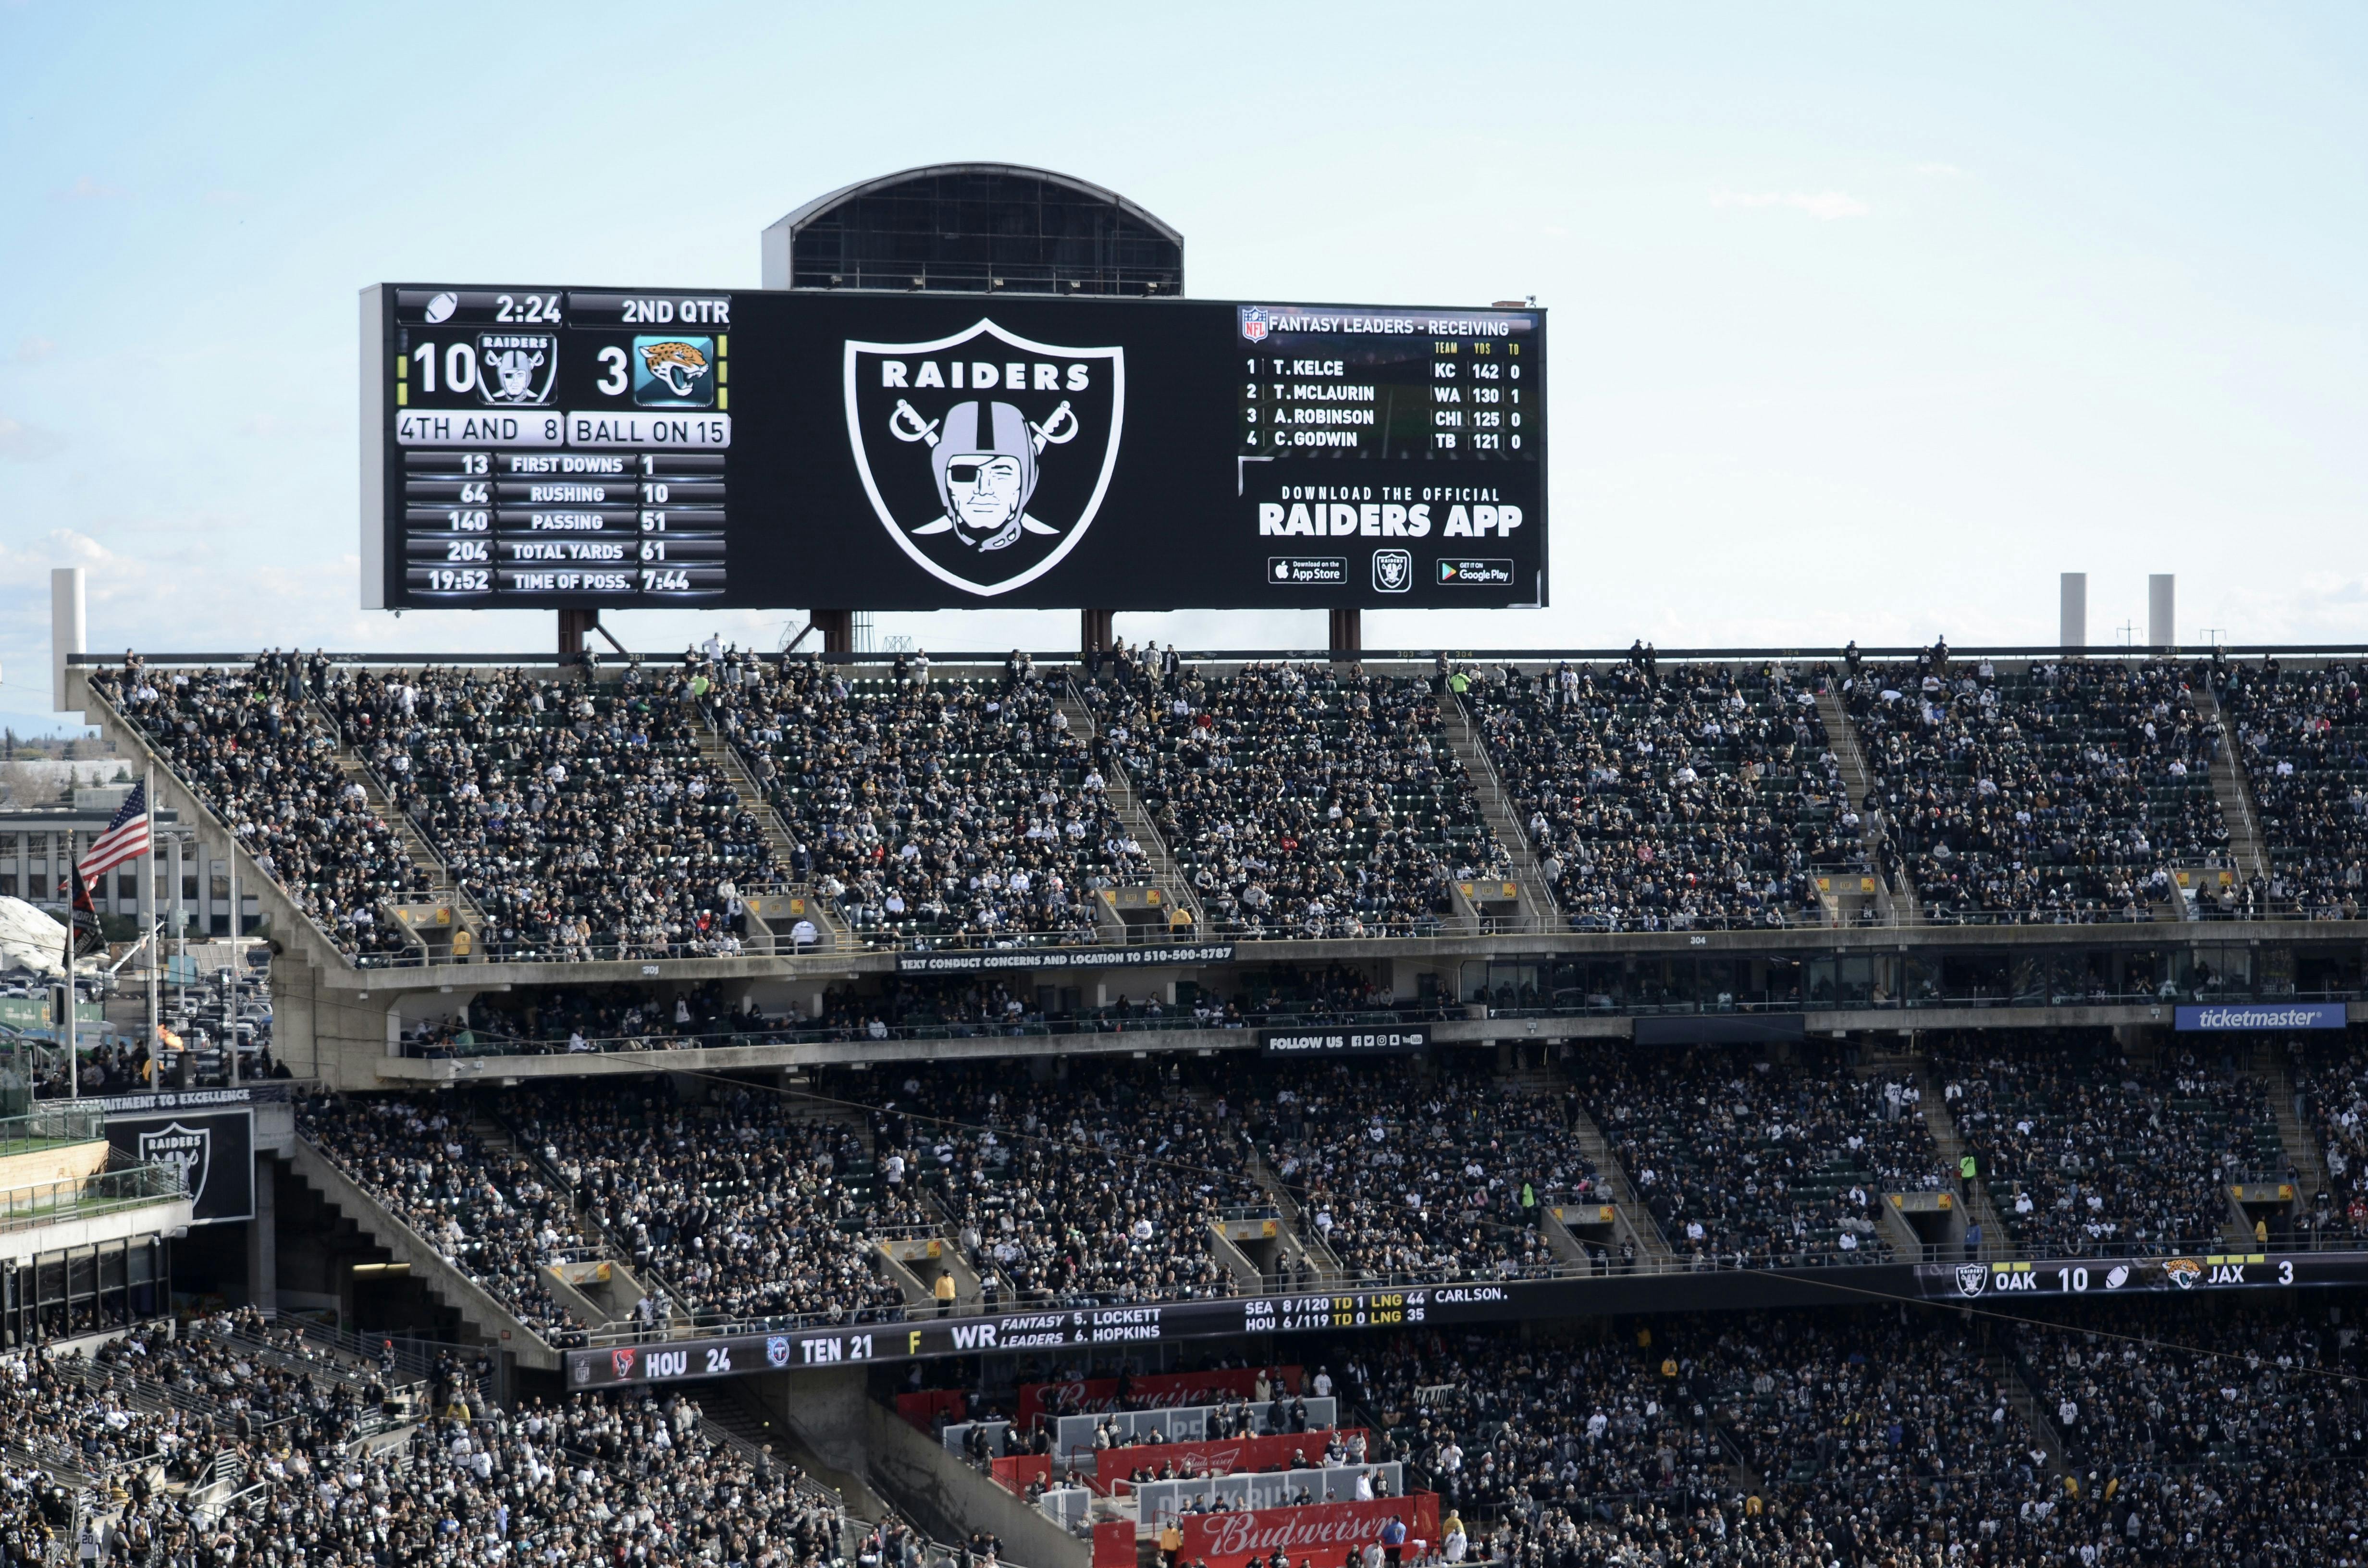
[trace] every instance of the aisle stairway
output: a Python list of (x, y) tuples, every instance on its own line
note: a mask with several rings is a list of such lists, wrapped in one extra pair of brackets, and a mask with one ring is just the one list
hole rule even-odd
[(1520, 886), (1523, 915), (1519, 929), (1550, 932), (1562, 926), (1560, 907), (1549, 891), (1534, 848), (1463, 699), (1456, 695), (1441, 705), (1441, 719), (1451, 744), (1465, 770), (1480, 803), (1485, 823), (1511, 858), (1515, 879)]
[(2268, 875), (2269, 865), (2252, 793), (2238, 755), (2235, 725), (2207, 684), (2202, 689), (2223, 730), (2222, 743), (2210, 768), (2214, 795), (2229, 834), (2228, 853), (2241, 879)]
[[(1817, 692), (1817, 709), (1852, 805), (1861, 811), (1861, 835), (1869, 866), (1882, 865), (1881, 847), (1887, 842), (1889, 828), (1884, 812), (1864, 805), (1875, 790), (1873, 775), (1866, 760), (1859, 737), (1838, 691), (1828, 685)], [(1917, 925), (1922, 919), (1911, 890), (1895, 885), (1893, 877), (1877, 877), (1875, 902), (1884, 925)]]

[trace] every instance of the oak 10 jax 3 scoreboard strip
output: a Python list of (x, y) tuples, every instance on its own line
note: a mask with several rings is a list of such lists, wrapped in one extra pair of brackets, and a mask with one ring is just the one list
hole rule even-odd
[(575, 608), (671, 604), (871, 608), (1498, 607), (1546, 602), (1545, 318), (1542, 311), (385, 283), (363, 293), (363, 551), (366, 608)]

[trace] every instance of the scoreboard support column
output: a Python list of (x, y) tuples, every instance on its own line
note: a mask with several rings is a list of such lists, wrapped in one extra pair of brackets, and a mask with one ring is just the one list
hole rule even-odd
[(1354, 608), (1330, 609), (1329, 614), (1329, 649), (1335, 662), (1352, 660), (1361, 653), (1361, 610)]
[(847, 609), (817, 609), (811, 611), (811, 621), (822, 634), (825, 654), (848, 654), (853, 653), (853, 611)]
[(1094, 655), (1105, 654), (1110, 651), (1114, 642), (1114, 611), (1110, 609), (1080, 609), (1080, 653), (1091, 664)]
[(561, 608), (558, 612), (558, 653), (564, 659), (576, 659), (585, 653), (587, 639), (599, 627), (599, 611), (596, 608)]

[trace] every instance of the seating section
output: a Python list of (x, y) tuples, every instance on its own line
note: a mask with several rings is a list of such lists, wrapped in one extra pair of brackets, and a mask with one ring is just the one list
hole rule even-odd
[(549, 679), (518, 668), (431, 668), (386, 674), (334, 672), (326, 701), (345, 738), (443, 857), (454, 879), (493, 921), (490, 957), (572, 960), (728, 955), (742, 949), (740, 895), (780, 876), (762, 828), (724, 771), (702, 755), (692, 676), (630, 666), (618, 680)]
[(920, 1219), (906, 1192), (879, 1182), (862, 1139), (846, 1124), (802, 1117), (802, 1107), (777, 1095), (727, 1088), (702, 1103), (688, 1103), (649, 1085), (575, 1084), (550, 1086), (501, 1103), (516, 1138), (586, 1201), (587, 1217), (620, 1253), (704, 1326), (750, 1328), (816, 1322), (886, 1321), (901, 1316), (905, 1299), (876, 1264), (868, 1236)]
[(378, 1097), (315, 1096), (299, 1102), (297, 1130), (453, 1267), (551, 1345), (582, 1346), (586, 1325), (554, 1299), (541, 1270), (585, 1245), (564, 1193), (548, 1186), (523, 1156), (489, 1149), (450, 1103), (401, 1096)]
[(720, 728), (741, 750), (797, 842), (795, 872), (836, 902), (857, 935), (879, 941), (1091, 940), (1094, 891), (1146, 881), (1149, 863), (1110, 807), (1105, 787), (1050, 689), (1036, 679), (963, 682), (848, 678), (808, 660), (730, 666), (706, 695)]
[(1286, 1073), (1258, 1084), (1245, 1114), (1248, 1131), (1314, 1232), (1352, 1277), (1378, 1283), (1417, 1283), (1544, 1276), (1560, 1262), (1540, 1233), (1539, 1207), (1591, 1196), (1595, 1171), (1576, 1147), (1559, 1094), (1495, 1088), (1483, 1077), (1422, 1085), (1401, 1074)]
[(1986, 661), (1970, 668), (1929, 657), (1912, 665), (1866, 665), (1844, 682), (1844, 696), (1886, 817), (1893, 847), (1928, 921), (2003, 923), (2151, 919), (2171, 896), (2173, 869), (2224, 853), (2228, 840), (2210, 780), (2211, 761), (2221, 743), (2220, 725), (2195, 685), (2202, 673), (2169, 661), (2068, 660), (2001, 674)]
[(1695, 1263), (1756, 1267), (1887, 1261), (1876, 1215), (1887, 1193), (1944, 1187), (1940, 1153), (1924, 1124), (1915, 1085), (1901, 1078), (1855, 1076), (1831, 1053), (1814, 1053), (1806, 1062), (1777, 1065), (1726, 1050), (1704, 1048), (1674, 1054), (1645, 1051), (1588, 1052), (1574, 1068), (1581, 1097), (1674, 1253)]
[(407, 939), (379, 913), (380, 903), (427, 892), (431, 884), (393, 826), (370, 810), (364, 791), (337, 768), (337, 740), (311, 700), (306, 673), (288, 659), (260, 658), (252, 669), (148, 670), (135, 658), (121, 670), (93, 670), (91, 687), (145, 734), (175, 775), (236, 834), (261, 870), (357, 964), (386, 963), (408, 949)]
[(348, 1447), (336, 1401), (294, 1399), (287, 1415), (241, 1403), (217, 1407), (195, 1391), (151, 1403), (149, 1373), (196, 1356), (226, 1385), (249, 1386), (214, 1350), (138, 1337), (101, 1366), (36, 1359), (0, 1382), (0, 1419), (14, 1435), (0, 1465), (0, 1549), (11, 1563), (113, 1561), (136, 1564), (435, 1562), (455, 1568), (491, 1568), (521, 1562), (690, 1562), (814, 1568), (843, 1561), (846, 1518), (837, 1498), (791, 1468), (711, 1426), (690, 1396), (572, 1395), (554, 1406), (529, 1396), (514, 1412), (447, 1403), (448, 1415), (386, 1443)]
[(2325, 919), (2360, 917), (2363, 878), (2368, 878), (2368, 710), (2363, 709), (2359, 666), (2335, 661), (2322, 669), (2284, 669), (2273, 658), (2258, 666), (2231, 668), (2222, 695), (2248, 779), (2271, 864), (2271, 883), (2254, 891), (2271, 912)]
[(1627, 930), (1743, 928), (1822, 922), (1815, 875), (1860, 861), (1859, 827), (1811, 689), (1774, 665), (1742, 671), (1709, 665), (1649, 674), (1638, 665), (1603, 668), (1564, 665), (1532, 674), (1508, 667), (1474, 685), (1464, 695), (1516, 815), (1525, 825), (1548, 881), (1574, 929)]
[(1992, 1203), (2014, 1243), (2035, 1256), (2157, 1255), (2203, 1248), (2223, 1251), (2234, 1220), (2226, 1185), (2256, 1178), (2283, 1179), (2284, 1155), (2260, 1080), (2208, 1067), (2189, 1054), (2146, 1065), (2123, 1057), (2105, 1031), (2066, 1031), (2022, 1043), (1975, 1037), (1936, 1041), (1932, 1060), (1960, 1134), (1975, 1157)]
[(1095, 687), (1087, 693), (1098, 712), (1098, 747), (1121, 765), (1215, 926), (1242, 938), (1430, 935), (1451, 907), (1448, 881), (1508, 875), (1511, 858), (1485, 824), (1478, 794), (1455, 753), (1432, 687), (1423, 681), (1331, 665), (1279, 664), (1193, 674), (1156, 690), (1151, 685)]
[(2305, 1130), (2319, 1152), (2328, 1184), (2324, 1194), (2311, 1193), (2315, 1226), (2331, 1244), (2354, 1244), (2368, 1241), (2368, 1042), (2348, 1038), (2339, 1046), (2313, 1051), (2299, 1062), (2294, 1080), (2297, 1104)]
[(974, 1267), (996, 1278), (1001, 1301), (1070, 1306), (1254, 1293), (1258, 1281), (1236, 1279), (1219, 1259), (1210, 1226), (1229, 1209), (1263, 1204), (1236, 1129), (1214, 1101), (1189, 1095), (1156, 1071), (1071, 1062), (1065, 1078), (1041, 1083), (1008, 1071), (941, 1067), (908, 1074), (873, 1126), (882, 1165), (922, 1186), (934, 1208), (954, 1225)]
[(2357, 1466), (2368, 1447), (2362, 1439), (2356, 1402), (2346, 1398), (2351, 1373), (2330, 1325), (2305, 1321), (2304, 1314), (2263, 1313), (2199, 1324), (2192, 1314), (2166, 1303), (2132, 1302), (2117, 1319), (2111, 1336), (2088, 1337), (2034, 1325), (2016, 1335), (2017, 1366), (2077, 1464), (2097, 1467), (2149, 1463), (2177, 1470), (2203, 1465), (2243, 1472), (2262, 1464)]

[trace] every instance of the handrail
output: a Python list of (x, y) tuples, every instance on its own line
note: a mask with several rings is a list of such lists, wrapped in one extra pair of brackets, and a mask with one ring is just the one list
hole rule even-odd
[(178, 1172), (169, 1166), (139, 1165), (58, 1181), (0, 1188), (0, 1230), (14, 1231), (84, 1217), (96, 1210), (184, 1199), (189, 1196)]

